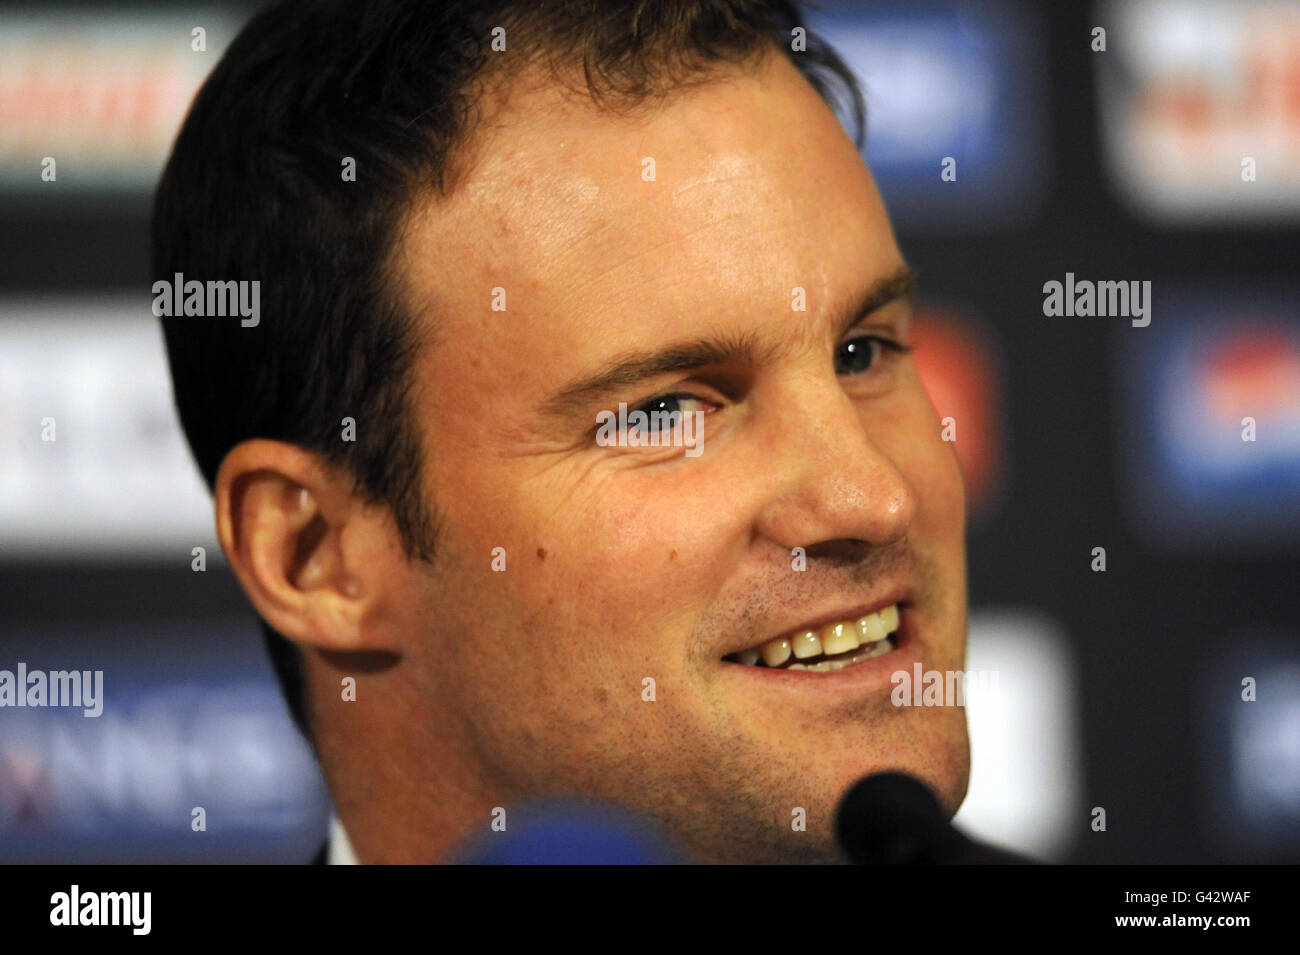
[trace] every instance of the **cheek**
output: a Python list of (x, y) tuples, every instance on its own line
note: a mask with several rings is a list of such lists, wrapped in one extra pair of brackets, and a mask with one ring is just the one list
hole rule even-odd
[(943, 439), (940, 421), (918, 383), (912, 390), (888, 432), (876, 438), (914, 490), (917, 507), (915, 522), (926, 538), (926, 543), (945, 555), (953, 548), (960, 548), (964, 539), (965, 515), (965, 486), (954, 444)]
[(959, 666), (961, 649), (965, 641), (966, 583), (965, 532), (965, 486), (954, 444), (942, 438), (940, 421), (922, 394), (920, 399), (911, 403), (905, 426), (897, 431), (889, 453), (912, 488), (916, 499), (916, 511), (910, 536), (923, 563), (923, 575), (928, 585), (937, 637), (947, 634), (940, 642), (952, 656), (945, 665)]
[[(713, 570), (700, 550), (708, 539), (705, 503), (688, 495), (666, 493), (658, 477), (622, 473), (618, 483), (593, 477), (578, 491), (529, 484), (527, 493), (508, 495), (475, 494), (477, 518), (447, 531), (455, 540), (457, 561), (452, 570), (462, 602), (474, 604), (473, 648), (453, 652), (446, 691), (457, 696), (482, 750), (516, 776), (543, 781), (556, 773), (600, 792), (606, 783), (586, 776), (627, 750), (632, 739), (643, 750), (663, 750), (688, 723), (692, 696), (683, 690), (689, 677), (689, 634), (711, 595), (701, 573)], [(505, 546), (508, 556), (504, 574), (490, 571), (490, 547)], [(643, 697), (650, 677), (657, 693), (652, 705)]]
[[(718, 535), (711, 533), (710, 512), (716, 514), (722, 492), (704, 485), (684, 491), (680, 477), (647, 470), (584, 474), (582, 479), (554, 485), (535, 481), (516, 483), (519, 493), (502, 493), (480, 484), (472, 510), (476, 518), (457, 529), (462, 557), (481, 555), (481, 573), (465, 558), (460, 565), (470, 570), (487, 614), (524, 621), (531, 632), (545, 633), (550, 643), (586, 650), (570, 655), (568, 666), (578, 669), (612, 667), (631, 658), (625, 649), (606, 655), (602, 649), (611, 645), (659, 648), (661, 660), (663, 645), (689, 628), (707, 595), (706, 572), (716, 565), (706, 550)], [(506, 573), (490, 573), (491, 550), (498, 546), (506, 549)], [(589, 635), (604, 634), (595, 642)]]
[(690, 631), (694, 620), (708, 609), (715, 587), (713, 578), (726, 563), (717, 558), (727, 534), (719, 525), (719, 516), (725, 513), (726, 491), (711, 481), (646, 471), (620, 475), (616, 493), (594, 495), (569, 521), (564, 532), (572, 542), (574, 569), (599, 587), (614, 602), (615, 618), (643, 640), (662, 644)]

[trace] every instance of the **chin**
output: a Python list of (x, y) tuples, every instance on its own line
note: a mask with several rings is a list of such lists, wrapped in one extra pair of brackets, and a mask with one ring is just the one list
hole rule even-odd
[(944, 746), (931, 748), (913, 769), (902, 769), (925, 783), (934, 793), (944, 808), (949, 818), (956, 814), (967, 794), (970, 774), (970, 749), (963, 708), (953, 708), (954, 718), (960, 718), (960, 733), (954, 733)]

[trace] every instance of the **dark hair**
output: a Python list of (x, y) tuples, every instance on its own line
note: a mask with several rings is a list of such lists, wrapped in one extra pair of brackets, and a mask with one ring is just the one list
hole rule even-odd
[[(231, 318), (162, 317), (180, 422), (210, 490), (225, 453), (244, 440), (262, 436), (303, 446), (352, 479), (354, 491), (390, 507), (409, 559), (431, 560), (436, 538), (436, 515), (420, 493), (421, 446), (411, 425), (410, 374), (418, 338), (389, 266), (403, 211), (418, 192), (432, 188), (445, 194), (454, 163), (472, 132), (483, 82), (545, 59), (554, 77), (581, 76), (592, 99), (611, 108), (668, 94), (718, 62), (741, 62), (774, 42), (834, 109), (849, 108), (859, 144), (864, 122), (863, 98), (850, 72), (830, 49), (806, 34), (804, 51), (792, 52), (792, 31), (804, 24), (793, 0), (292, 0), (274, 4), (247, 23), (204, 83), (180, 131), (156, 193), (152, 223), (154, 279), (260, 281), (260, 322), (250, 328)], [(268, 649), (296, 724), (310, 738), (297, 650), (263, 621)], [(492, 51), (493, 30), (504, 28), (507, 52)], [(341, 440), (344, 416), (355, 419), (355, 440)], [(345, 157), (355, 161), (355, 182), (343, 179)]]

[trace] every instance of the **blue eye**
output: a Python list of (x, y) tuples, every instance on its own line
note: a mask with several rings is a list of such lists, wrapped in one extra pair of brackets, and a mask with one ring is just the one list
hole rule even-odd
[(867, 371), (879, 362), (886, 351), (901, 353), (910, 352), (910, 347), (884, 337), (867, 335), (851, 339), (840, 345), (835, 354), (835, 369), (837, 375), (856, 375)]
[(647, 435), (671, 432), (679, 425), (682, 417), (698, 409), (690, 406), (694, 404), (703, 404), (701, 400), (692, 395), (683, 393), (675, 393), (653, 397), (629, 411), (629, 418), (638, 411), (644, 413), (646, 422), (643, 427), (629, 421), (629, 430), (635, 430)]

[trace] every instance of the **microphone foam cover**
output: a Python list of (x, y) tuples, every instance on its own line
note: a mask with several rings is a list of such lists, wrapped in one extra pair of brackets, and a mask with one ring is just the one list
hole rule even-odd
[(885, 772), (867, 776), (854, 785), (842, 799), (836, 815), (836, 834), (840, 845), (851, 862), (858, 864), (933, 864), (941, 861), (952, 846), (953, 835), (942, 806), (929, 788), (914, 777), (898, 772)]

